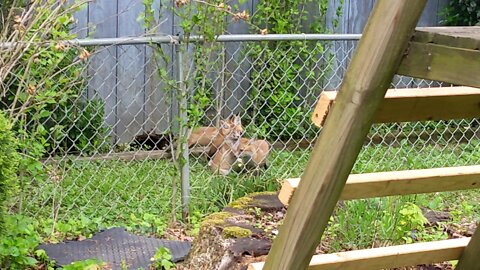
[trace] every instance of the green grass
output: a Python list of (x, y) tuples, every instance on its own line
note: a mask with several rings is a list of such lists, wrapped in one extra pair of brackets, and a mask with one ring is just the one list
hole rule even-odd
[[(96, 162), (86, 161), (69, 162), (65, 167), (65, 171), (60, 173), (64, 179), (55, 183), (50, 180), (37, 180), (29, 187), (24, 199), (24, 208), (27, 213), (41, 220), (43, 236), (52, 235), (58, 238), (94, 232), (101, 227), (122, 226), (141, 233), (161, 235), (171, 217), (172, 207), (172, 181), (177, 178), (178, 190), (176, 204), (178, 214), (180, 207), (180, 190), (177, 176), (171, 162), (167, 160), (148, 160), (139, 162), (109, 161)], [(397, 225), (406, 216), (400, 212), (409, 203), (441, 210), (447, 209), (459, 213), (465, 213), (468, 219), (480, 218), (480, 195), (478, 191), (472, 191), (426, 194), (421, 195), (348, 201), (337, 209), (335, 218), (328, 229), (326, 237), (338, 239), (331, 246), (332, 250), (349, 249), (361, 247), (406, 241), (405, 235), (409, 230), (409, 224)], [(251, 192), (279, 190), (281, 180), (290, 177), (299, 177), (308, 162), (309, 151), (273, 151), (270, 157), (270, 167), (259, 177), (235, 174), (225, 177), (212, 174), (204, 160), (195, 160), (192, 156), (191, 177), (191, 209), (195, 220), (210, 213), (217, 211), (233, 200)], [(355, 173), (480, 164), (480, 145), (476, 142), (469, 145), (447, 146), (442, 147), (425, 145), (421, 148), (404, 143), (398, 147), (370, 146), (363, 149), (353, 170)]]

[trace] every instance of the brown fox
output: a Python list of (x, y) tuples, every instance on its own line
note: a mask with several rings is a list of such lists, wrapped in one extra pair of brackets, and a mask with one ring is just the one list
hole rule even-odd
[(239, 147), (238, 152), (239, 150), (238, 158), (240, 163), (244, 170), (253, 170), (258, 171), (262, 168), (267, 168), (267, 158), (270, 152), (270, 144), (265, 140), (259, 140), (244, 138), (242, 138)]
[(216, 137), (219, 135), (219, 129), (215, 127), (198, 127), (192, 132), (188, 139), (188, 147), (197, 146), (211, 146)]
[(240, 118), (236, 116), (226, 121), (221, 121), (221, 126), (217, 136), (214, 141), (211, 148), (214, 148), (214, 151), (211, 150), (210, 152), (213, 156), (208, 164), (213, 171), (218, 172), (223, 175), (227, 175), (231, 170), (233, 165), (237, 159), (239, 152), (239, 148), (240, 144), (241, 136), (243, 132), (243, 128), (241, 127)]
[(197, 128), (193, 131), (189, 137), (188, 142), (188, 147), (195, 146), (209, 146), (208, 156), (211, 158), (215, 153), (219, 149), (223, 143), (226, 134), (233, 132), (233, 136), (237, 136), (239, 139), (243, 133), (243, 129), (240, 117), (235, 115), (231, 117), (225, 121), (221, 121), (221, 128), (211, 127), (201, 127)]
[(216, 152), (220, 149), (224, 142), (225, 138), (228, 134), (235, 139), (240, 139), (244, 132), (240, 116), (234, 115), (225, 122), (221, 126), (216, 137), (215, 137), (210, 145), (210, 148), (208, 154), (210, 158), (214, 156)]

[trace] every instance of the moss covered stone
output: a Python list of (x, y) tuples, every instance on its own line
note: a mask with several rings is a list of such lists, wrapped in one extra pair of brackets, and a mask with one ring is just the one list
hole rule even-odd
[(245, 209), (249, 207), (253, 199), (252, 198), (247, 196), (248, 197), (243, 197), (236, 200), (230, 203), (228, 206), (229, 207), (237, 209)]
[(252, 235), (252, 231), (248, 229), (237, 226), (228, 226), (230, 227), (225, 227), (223, 230), (223, 237), (226, 238), (242, 238), (249, 237)]
[(267, 191), (263, 191), (265, 192), (256, 192), (248, 194), (247, 197), (254, 198), (254, 197), (263, 195), (270, 196), (276, 196), (277, 194), (277, 192)]
[(225, 219), (230, 217), (234, 214), (226, 212), (217, 212), (219, 213), (214, 213), (208, 216), (202, 221), (201, 226), (202, 227), (216, 226), (220, 226), (224, 224), (225, 223)]

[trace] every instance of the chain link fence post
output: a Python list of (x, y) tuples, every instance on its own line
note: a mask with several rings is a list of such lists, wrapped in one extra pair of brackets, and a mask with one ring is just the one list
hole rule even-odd
[(190, 172), (189, 151), (187, 141), (189, 132), (188, 127), (188, 113), (187, 115), (188, 103), (187, 99), (188, 93), (186, 82), (187, 79), (185, 71), (186, 65), (184, 57), (185, 45), (179, 43), (176, 47), (176, 55), (178, 63), (178, 85), (177, 98), (179, 114), (179, 136), (178, 141), (179, 143), (177, 151), (180, 151), (179, 158), (181, 181), (181, 194), (182, 214), (182, 218), (185, 222), (189, 215), (190, 187)]

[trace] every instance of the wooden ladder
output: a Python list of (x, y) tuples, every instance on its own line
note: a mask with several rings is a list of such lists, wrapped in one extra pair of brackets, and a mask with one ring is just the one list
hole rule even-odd
[[(301, 179), (290, 179), (290, 194), (296, 189), (291, 201), (283, 224), (265, 263), (250, 264), (248, 269), (280, 270), (327, 269), (362, 270), (386, 268), (459, 259), (456, 270), (480, 270), (480, 228), (469, 238), (465, 238), (322, 255), (312, 257), (338, 200), (448, 190), (475, 188), (479, 186), (480, 166), (471, 166), (413, 171), (410, 177), (393, 177), (387, 173), (365, 176), (349, 175), (373, 122), (431, 120), (451, 118), (480, 117), (480, 93), (478, 89), (462, 87), (458, 88), (429, 91), (424, 89), (404, 95), (387, 90), (395, 73), (415, 77), (480, 88), (480, 27), (457, 27), (415, 28), (427, 0), (380, 0), (376, 3), (338, 93), (321, 98), (313, 115), (314, 123), (323, 124), (323, 130), (315, 146)], [(412, 110), (416, 110), (417, 114), (412, 114)], [(283, 200), (289, 202), (289, 196)]]

